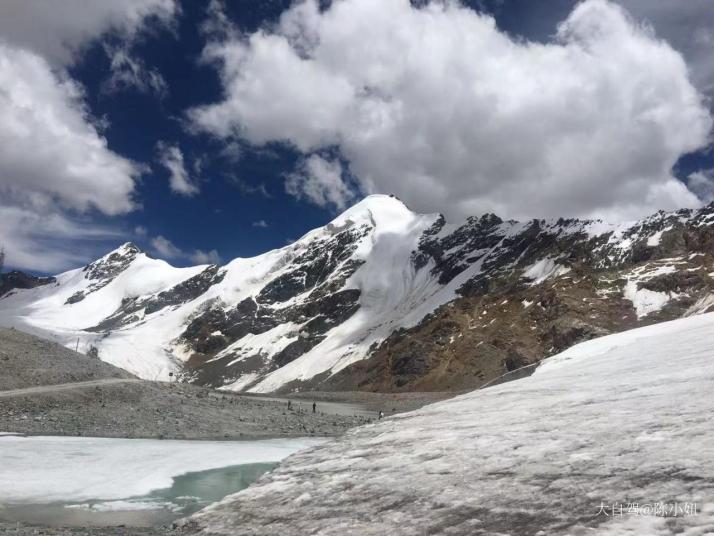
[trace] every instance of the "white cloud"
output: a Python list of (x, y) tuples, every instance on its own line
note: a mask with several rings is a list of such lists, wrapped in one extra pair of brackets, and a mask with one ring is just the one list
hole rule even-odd
[(201, 27), (202, 33), (212, 36), (220, 35), (224, 37), (237, 34), (236, 29), (225, 12), (224, 4), (222, 0), (210, 0), (206, 8), (206, 18)]
[(190, 260), (196, 264), (210, 264), (219, 265), (221, 261), (220, 257), (217, 251), (215, 249), (207, 252), (200, 250), (195, 250), (194, 253), (189, 256)]
[(259, 228), (268, 228), (269, 226), (269, 224), (264, 220), (262, 219), (260, 220), (255, 221), (252, 223), (252, 227)]
[[(217, 40), (206, 47), (204, 57), (218, 63), (226, 97), (224, 101), (192, 110), (189, 114), (196, 126), (228, 140), (241, 139), (256, 145), (285, 140), (306, 155), (337, 145), (365, 192), (394, 193), (420, 211), (440, 210), (456, 218), (488, 211), (510, 217), (596, 215), (615, 218), (634, 217), (662, 208), (698, 205), (700, 200), (670, 173), (679, 156), (707, 145), (712, 119), (689, 78), (687, 66), (678, 52), (632, 21), (620, 7), (603, 0), (585, 0), (558, 28), (555, 40), (545, 45), (514, 40), (497, 29), (493, 19), (452, 2), (433, 2), (418, 8), (406, 0), (343, 0), (320, 12), (317, 0), (306, 0), (285, 12), (275, 29)], [(288, 184), (289, 190), (318, 202), (340, 203), (340, 193), (333, 200), (320, 185), (301, 172)]]
[(110, 1), (63, 0), (59, 3), (28, 0), (3, 0), (0, 4), (0, 39), (32, 51), (44, 57), (54, 65), (68, 65), (74, 63), (79, 52), (92, 40), (109, 31), (116, 31), (129, 40), (142, 29), (148, 17), (155, 17), (164, 23), (169, 22), (176, 14), (178, 7), (174, 0), (132, 0)]
[(43, 2), (8, 0), (0, 3), (0, 200), (0, 241), (7, 245), (8, 259), (18, 268), (51, 272), (82, 264), (107, 247), (109, 241), (116, 242), (117, 235), (114, 230), (96, 222), (93, 216), (95, 210), (110, 216), (123, 214), (137, 208), (133, 197), (136, 180), (145, 168), (110, 150), (101, 132), (104, 124), (89, 114), (81, 86), (69, 77), (65, 68), (75, 62), (86, 45), (107, 32), (112, 32), (121, 41), (131, 41), (143, 28), (148, 17), (155, 17), (164, 24), (173, 17), (177, 8), (173, 0), (128, 0), (124, 2), (86, 2), (82, 0), (67, 0), (56, 6)]
[(7, 257), (6, 267), (50, 273), (55, 273), (80, 266), (89, 259), (93, 259), (105, 253), (109, 244), (121, 239), (121, 233), (111, 228), (81, 220), (71, 219), (61, 212), (52, 210), (40, 213), (35, 210), (0, 204), (0, 246), (4, 246)]
[(154, 68), (149, 67), (141, 58), (132, 55), (130, 48), (126, 43), (118, 46), (105, 45), (105, 51), (110, 61), (110, 76), (102, 83), (102, 91), (109, 94), (128, 89), (132, 89), (144, 93), (151, 93), (163, 98), (168, 92), (168, 86), (162, 75)]
[(160, 257), (166, 259), (185, 259), (195, 264), (221, 264), (221, 259), (219, 253), (214, 249), (209, 251), (205, 251), (198, 249), (194, 250), (192, 253), (186, 252), (176, 245), (170, 240), (161, 235), (150, 240), (151, 246), (156, 254)]
[(306, 199), (321, 207), (334, 207), (342, 210), (355, 196), (343, 178), (342, 164), (337, 160), (328, 160), (318, 155), (311, 155), (302, 162), (297, 170), (286, 177), (285, 184), (286, 192), (299, 199)]
[(134, 228), (134, 234), (138, 237), (146, 237), (148, 233), (148, 231), (146, 227), (139, 225)]
[(161, 257), (168, 259), (172, 259), (186, 256), (184, 252), (176, 246), (168, 239), (161, 235), (159, 235), (151, 240), (151, 245), (156, 253)]
[(243, 155), (243, 149), (240, 144), (234, 141), (230, 141), (225, 144), (220, 153), (225, 159), (229, 162), (233, 164), (239, 162)]
[(178, 146), (171, 145), (161, 142), (157, 143), (158, 161), (169, 171), (170, 181), (170, 187), (172, 191), (181, 195), (189, 197), (195, 195), (199, 192), (199, 187), (190, 178), (185, 166), (183, 154)]
[(53, 71), (44, 59), (31, 52), (0, 44), (0, 200), (0, 243), (5, 243), (9, 265), (22, 269), (54, 272), (82, 264), (103, 248), (98, 242), (116, 238), (115, 231), (93, 222), (88, 215), (96, 210), (108, 215), (123, 214), (136, 208), (133, 196), (135, 181), (142, 171), (142, 167), (112, 151), (85, 108), (81, 88), (71, 80)]
[(637, 18), (651, 23), (659, 36), (665, 39), (676, 49), (683, 53), (690, 68), (693, 81), (701, 91), (714, 97), (714, 63), (711, 59), (714, 55), (714, 9), (711, 0), (688, 0), (684, 2), (676, 0), (617, 0)]
[(709, 203), (714, 202), (714, 169), (709, 169), (705, 170), (701, 170), (690, 174), (687, 181), (689, 189), (693, 192), (705, 203)]
[(5, 201), (10, 200), (35, 206), (46, 206), (56, 203), (64, 207), (82, 211), (95, 208), (109, 215), (124, 213), (134, 208), (132, 197), (135, 178), (142, 172), (140, 167), (108, 149), (107, 143), (93, 124), (83, 104), (81, 88), (72, 81), (54, 74), (47, 63), (37, 55), (16, 48), (0, 45), (0, 190)]

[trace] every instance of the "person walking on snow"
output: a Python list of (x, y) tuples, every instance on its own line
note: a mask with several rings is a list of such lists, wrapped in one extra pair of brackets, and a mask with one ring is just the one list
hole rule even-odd
[(312, 412), (315, 413), (316, 413), (316, 402), (313, 402), (312, 408)]

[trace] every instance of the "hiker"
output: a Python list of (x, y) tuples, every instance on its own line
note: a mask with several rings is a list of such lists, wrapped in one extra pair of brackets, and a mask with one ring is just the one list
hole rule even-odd
[(380, 409), (378, 417), (379, 421), (380, 420), (382, 419), (384, 415), (382, 411)]
[(312, 412), (315, 413), (316, 413), (316, 402), (313, 402), (312, 407)]
[(287, 407), (288, 410), (291, 410), (291, 402), (292, 401), (288, 400)]

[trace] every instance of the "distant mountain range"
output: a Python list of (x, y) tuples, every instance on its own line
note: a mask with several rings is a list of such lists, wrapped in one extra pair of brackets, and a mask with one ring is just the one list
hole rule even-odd
[(80, 351), (98, 347), (100, 358), (146, 379), (167, 379), (172, 372), (185, 381), (243, 391), (268, 392), (298, 389), (453, 390), (472, 388), (587, 339), (664, 320), (714, 311), (714, 203), (702, 209), (660, 212), (640, 221), (621, 224), (576, 219), (505, 221), (489, 213), (454, 225), (438, 214), (417, 215), (396, 198), (380, 195), (367, 197), (323, 227), (311, 231), (291, 245), (251, 258), (238, 258), (223, 266), (173, 267), (128, 243), (87, 266), (48, 278), (33, 278), (19, 272), (4, 275), (0, 287), (0, 324), (43, 334)]

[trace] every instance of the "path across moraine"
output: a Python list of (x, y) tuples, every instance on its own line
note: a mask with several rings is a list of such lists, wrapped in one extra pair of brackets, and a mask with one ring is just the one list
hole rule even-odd
[[(337, 402), (316, 400), (316, 412), (328, 415), (336, 415), (352, 417), (357, 417), (376, 418), (378, 412), (368, 410), (363, 404), (342, 402)], [(291, 398), (259, 396), (255, 396), (256, 399), (265, 401), (281, 403), (287, 407), (288, 401), (291, 401), (291, 410), (311, 413), (313, 401), (306, 398)], [(241, 396), (252, 396), (243, 394)]]
[(55, 392), (103, 386), (127, 383), (138, 383), (144, 381), (139, 379), (119, 378), (105, 378), (107, 379), (94, 380), (81, 382), (77, 382), (49, 385), (36, 386), (10, 390), (0, 391), (0, 398), (4, 398), (29, 395), (51, 393)]

